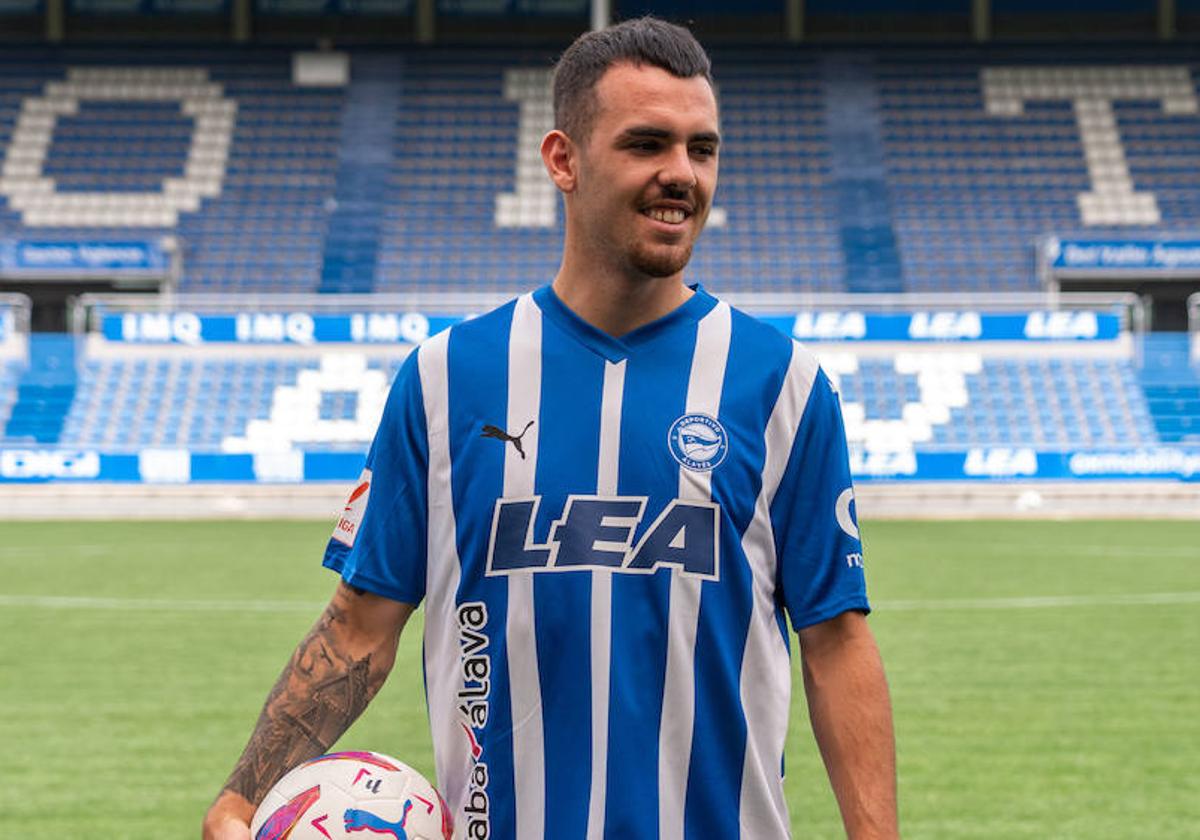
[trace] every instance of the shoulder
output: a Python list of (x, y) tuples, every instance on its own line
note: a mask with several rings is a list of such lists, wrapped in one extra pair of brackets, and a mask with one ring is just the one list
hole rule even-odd
[(514, 299), (482, 315), (472, 316), (426, 338), (410, 351), (401, 364), (393, 382), (393, 394), (398, 391), (420, 389), (424, 379), (445, 377), (449, 362), (449, 346), (452, 341), (456, 347), (467, 347), (469, 352), (484, 352), (489, 344), (507, 341), (513, 311), (518, 299)]
[(505, 333), (511, 325), (514, 311), (521, 300), (531, 297), (529, 292), (515, 298), (485, 313), (467, 319), (453, 326), (451, 330), (456, 338), (461, 336), (474, 338), (496, 334)]
[(753, 358), (757, 369), (778, 371), (793, 385), (801, 386), (807, 391), (820, 373), (818, 358), (810, 349), (786, 333), (777, 325), (731, 305), (731, 342), (741, 356)]
[(446, 353), (449, 343), (453, 342), (456, 346), (472, 346), (477, 349), (490, 345), (501, 346), (507, 343), (511, 326), (514, 310), (520, 298), (518, 297), (481, 315), (473, 315), (424, 340), (412, 355), (423, 355), (427, 357)]
[(718, 304), (726, 306), (730, 309), (732, 340), (751, 346), (758, 352), (765, 354), (766, 359), (785, 363), (790, 358), (795, 341), (774, 324), (767, 321), (757, 315), (747, 312), (726, 302)]

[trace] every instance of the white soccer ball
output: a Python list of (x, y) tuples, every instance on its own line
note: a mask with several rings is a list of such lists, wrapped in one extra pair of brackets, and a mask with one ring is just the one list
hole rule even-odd
[(451, 816), (436, 789), (416, 770), (389, 756), (371, 752), (341, 752), (318, 757), (296, 767), (279, 780), (260, 804), (251, 824), (251, 835), (254, 840), (380, 840), (390, 837), (399, 840), (452, 840)]

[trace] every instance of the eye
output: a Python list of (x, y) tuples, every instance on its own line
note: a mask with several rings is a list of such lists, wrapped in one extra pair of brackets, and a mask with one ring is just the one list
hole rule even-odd
[(713, 157), (716, 153), (716, 148), (714, 145), (706, 144), (693, 146), (691, 148), (691, 154), (697, 157), (704, 158)]

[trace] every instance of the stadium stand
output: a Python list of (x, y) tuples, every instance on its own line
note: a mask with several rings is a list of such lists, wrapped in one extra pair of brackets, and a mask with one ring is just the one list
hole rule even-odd
[(65, 422), (60, 443), (72, 447), (97, 447), (127, 451), (145, 447), (181, 447), (204, 451), (260, 451), (264, 448), (307, 444), (322, 449), (361, 451), (372, 437), (381, 413), (387, 387), (403, 357), (338, 353), (305, 359), (283, 352), (274, 357), (252, 358), (220, 350), (186, 354), (164, 354), (160, 349), (118, 358), (93, 358), (86, 361), (79, 393)]
[(1162, 441), (1168, 443), (1200, 443), (1200, 367), (1189, 356), (1186, 336), (1166, 334), (1147, 336), (1144, 349), (1144, 363), (1139, 373), (1139, 378), (1157, 434)]
[[(401, 347), (387, 353), (307, 352), (303, 359), (285, 349), (248, 355), (216, 347), (188, 350), (149, 348), (89, 358), (84, 364), (78, 391), (57, 442), (66, 447), (131, 451), (144, 447), (180, 447), (204, 451), (239, 452), (291, 447), (358, 451), (371, 441), (388, 385), (406, 351)], [(1148, 445), (1183, 439), (1155, 415), (1131, 359), (1083, 355), (1076, 349), (1051, 347), (1036, 355), (1011, 356), (952, 350), (860, 356), (842, 348), (818, 351), (824, 365), (839, 385), (850, 442), (868, 451), (957, 451), (972, 447), (1026, 447), (1061, 450)], [(1155, 398), (1176, 393), (1160, 387)]]
[(343, 91), (294, 87), (287, 52), (145, 50), (122, 54), (122, 66), (112, 67), (99, 54), (6, 46), (0, 56), (0, 143), (7, 151), (0, 177), (0, 238), (48, 234), (61, 239), (120, 239), (133, 233), (176, 233), (184, 244), (185, 287), (218, 291), (249, 289), (266, 292), (315, 291), (320, 282), (328, 209), (334, 193)]
[[(509, 292), (542, 284), (555, 273), (562, 233), (558, 198), (543, 174), (535, 140), (550, 126), (549, 51), (475, 48), (353, 52), (351, 82), (346, 88), (307, 88), (292, 82), (290, 52), (260, 48), (123, 51), (118, 65), (110, 52), (11, 46), (0, 54), (0, 241), (34, 237), (73, 241), (173, 234), (183, 249), (179, 291), (223, 294)], [(788, 50), (779, 47), (717, 50), (724, 142), (721, 191), (689, 276), (720, 293), (1001, 292), (1038, 290), (1033, 243), (1045, 235), (1086, 238), (1193, 235), (1200, 208), (1200, 136), (1193, 53), (1184, 47), (1110, 49), (1025, 47)], [(84, 349), (76, 368), (71, 340), (32, 336), (27, 357), (0, 364), (0, 443), (126, 452), (154, 449), (257, 453), (275, 447), (351, 452), (363, 450), (404, 347), (367, 351), (235, 347)], [(1184, 341), (1150, 336), (1142, 353), (1081, 350), (1070, 342), (1006, 351), (824, 348), (824, 363), (840, 383), (850, 442), (865, 451), (934, 453), (993, 447), (1065, 451), (1200, 443), (1200, 382)]]
[(1001, 291), (1034, 287), (1031, 243), (1048, 232), (1104, 238), (1153, 231), (1178, 234), (1192, 231), (1200, 208), (1200, 182), (1191, 161), (1199, 154), (1194, 66), (1186, 54), (1156, 47), (1153, 51), (1123, 50), (1118, 63), (1110, 50), (1072, 50), (1069, 62), (1044, 50), (1001, 51), (990, 62), (969, 51), (933, 53), (883, 53), (877, 71), (888, 164), (895, 203), (895, 222), (908, 290), (943, 290), (962, 287)]
[[(354, 53), (352, 81), (347, 88), (300, 88), (291, 82), (289, 52), (265, 50), (141, 51), (117, 67), (97, 52), (11, 47), (0, 58), (0, 144), (8, 149), (1, 181), (0, 237), (50, 233), (65, 237), (118, 235), (134, 230), (178, 233), (184, 245), (182, 290), (283, 292), (520, 289), (552, 275), (559, 245), (557, 198), (541, 174), (535, 139), (550, 125), (548, 51), (459, 49)], [(745, 291), (923, 291), (1036, 289), (1030, 246), (1043, 234), (1184, 233), (1200, 213), (1200, 142), (1192, 53), (1160, 44), (1152, 49), (1035, 48), (788, 51), (780, 48), (717, 51), (726, 145), (718, 212), (697, 253), (694, 277), (717, 289)]]
[[(28, 363), (6, 361), (9, 377), (0, 380), (0, 388), (7, 383), (11, 388), (7, 396), (0, 396), (0, 406), (9, 405), (3, 439), (18, 442), (26, 441), (41, 444), (57, 444), (61, 438), (64, 420), (75, 399), (78, 379), (74, 337), (67, 335), (48, 334), (30, 336)], [(0, 418), (5, 414), (0, 407)]]
[[(24, 364), (15, 360), (1, 360), (0, 365), (0, 425), (6, 429), (11, 415), (12, 409), (18, 398), (18, 384)], [(11, 440), (11, 436), (6, 431), (4, 439)]]
[(932, 354), (900, 353), (890, 357), (822, 356), (822, 363), (839, 380), (848, 439), (872, 451), (918, 448), (927, 451), (976, 447), (1031, 447), (1041, 449), (1072, 449), (1102, 446), (1157, 444), (1158, 437), (1135, 371), (1128, 360), (1105, 358), (1076, 358), (1048, 352), (1035, 358), (998, 356), (985, 358), (978, 353), (946, 352)]

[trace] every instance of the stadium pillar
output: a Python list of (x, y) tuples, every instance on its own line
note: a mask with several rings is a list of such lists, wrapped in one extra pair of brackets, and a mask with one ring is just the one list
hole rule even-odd
[(971, 7), (971, 29), (973, 39), (978, 42), (985, 42), (991, 40), (991, 16), (992, 12), (990, 0), (972, 0)]
[(606, 28), (611, 23), (611, 0), (592, 0), (591, 7), (591, 28), (593, 31)]
[(1160, 40), (1173, 40), (1176, 34), (1176, 0), (1158, 0), (1157, 28)]
[(436, 15), (436, 9), (435, 0), (417, 0), (415, 12), (416, 16), (415, 23), (417, 43), (429, 44), (434, 42), (436, 29), (435, 25)]
[(240, 43), (250, 41), (252, 29), (252, 13), (251, 0), (233, 0), (231, 11), (232, 18), (231, 23), (231, 35), (233, 40)]
[(63, 40), (65, 31), (65, 0), (47, 0), (45, 17), (46, 27), (46, 40), (52, 43), (58, 43)]
[(804, 0), (787, 0), (786, 7), (786, 27), (787, 37), (790, 42), (798, 42), (804, 39), (805, 31), (805, 9)]

